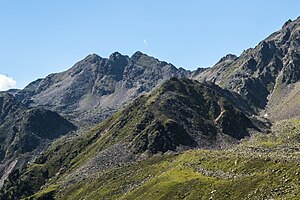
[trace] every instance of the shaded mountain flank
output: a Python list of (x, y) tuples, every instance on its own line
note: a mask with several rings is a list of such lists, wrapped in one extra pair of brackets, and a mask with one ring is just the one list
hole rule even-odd
[(172, 78), (150, 94), (140, 97), (122, 111), (117, 113), (86, 133), (68, 140), (61, 140), (55, 143), (20, 175), (11, 176), (2, 191), (5, 198), (10, 199), (14, 193), (14, 198), (35, 194), (44, 184), (50, 184), (54, 180), (66, 189), (73, 184), (91, 178), (105, 169), (130, 163), (147, 157), (154, 154), (198, 148), (212, 149), (217, 148), (225, 148), (254, 133), (260, 131), (257, 119), (251, 119), (245, 114), (250, 112), (241, 98), (211, 83), (201, 83), (187, 79)]
[(27, 108), (16, 100), (13, 96), (2, 91), (0, 94), (0, 178), (0, 186), (2, 186), (4, 180), (9, 175), (12, 170), (21, 168), (37, 154), (41, 152), (52, 140), (68, 133), (76, 128), (73, 124), (64, 119), (54, 112), (40, 108)]
[(222, 87), (236, 92), (244, 97), (251, 105), (259, 110), (267, 109), (263, 114), (273, 119), (279, 119), (290, 118), (299, 116), (300, 112), (299, 108), (300, 92), (299, 80), (300, 78), (300, 18), (293, 21), (288, 20), (280, 30), (272, 34), (253, 48), (244, 51), (239, 57), (232, 55), (228, 55), (223, 58), (213, 67), (194, 77), (198, 80), (211, 81)]

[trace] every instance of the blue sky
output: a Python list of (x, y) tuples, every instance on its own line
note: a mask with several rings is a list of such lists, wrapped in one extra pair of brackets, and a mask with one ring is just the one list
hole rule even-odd
[[(113, 52), (117, 51), (123, 54), (131, 55), (138, 50), (171, 63), (178, 67), (183, 67), (187, 69), (195, 69), (199, 67), (211, 66), (223, 56), (229, 53), (240, 54), (243, 50), (254, 46), (260, 41), (276, 30), (280, 29), (284, 22), (290, 19), (294, 19), (300, 16), (300, 0), (253, 0), (249, 1), (233, 0), (209, 0), (205, 1), (197, 0), (111, 0), (107, 1), (95, 0), (50, 0), (46, 1), (34, 0), (0, 0), (0, 74), (13, 78), (16, 82), (16, 87), (21, 88), (37, 78), (44, 77), (50, 73), (63, 71), (69, 68), (76, 62), (91, 53), (96, 53), (103, 57), (107, 57)], [(15, 87), (14, 81), (5, 87)]]

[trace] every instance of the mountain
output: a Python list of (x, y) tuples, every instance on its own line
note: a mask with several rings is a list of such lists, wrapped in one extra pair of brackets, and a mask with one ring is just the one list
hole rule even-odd
[(300, 77), (299, 66), (299, 28), (300, 18), (293, 21), (289, 20), (280, 30), (272, 34), (255, 47), (244, 51), (239, 57), (229, 54), (223, 58), (211, 68), (196, 70), (192, 72), (180, 68), (178, 69), (171, 64), (154, 58), (140, 52), (136, 52), (130, 57), (115, 53), (111, 54), (108, 59), (92, 54), (77, 63), (67, 71), (50, 75), (43, 79), (39, 79), (31, 83), (22, 90), (13, 93), (19, 100), (31, 107), (41, 106), (59, 113), (81, 127), (86, 127), (96, 124), (120, 109), (140, 95), (151, 91), (166, 80), (172, 77), (185, 77), (203, 81), (211, 81), (223, 88), (233, 91), (243, 96), (257, 113), (261, 112), (273, 119), (291, 118), (299, 115), (300, 113), (297, 103), (300, 94), (298, 81)]
[(194, 78), (201, 81), (202, 80), (211, 81), (222, 87), (236, 92), (241, 95), (255, 108), (259, 111), (266, 110), (263, 114), (273, 119), (282, 119), (296, 117), (300, 115), (299, 105), (300, 89), (299, 81), (300, 79), (300, 64), (299, 60), (300, 54), (300, 18), (293, 21), (288, 20), (280, 30), (274, 33), (258, 44), (255, 48), (251, 48), (245, 51), (238, 57), (234, 55), (228, 55), (223, 58), (215, 65), (211, 68), (197, 75)]
[(20, 169), (36, 155), (42, 151), (52, 140), (68, 133), (76, 128), (75, 126), (54, 112), (40, 108), (27, 108), (19, 102), (11, 95), (5, 92), (0, 92), (0, 139), (1, 143), (0, 148), (0, 185), (2, 186), (4, 180), (10, 173), (14, 169)]
[(227, 148), (241, 139), (261, 131), (257, 119), (250, 119), (246, 113), (251, 112), (243, 100), (238, 96), (211, 83), (201, 83), (187, 79), (172, 78), (149, 95), (144, 95), (136, 100), (122, 111), (117, 113), (86, 133), (67, 141), (61, 140), (56, 143), (32, 164), (22, 176), (16, 179), (23, 180), (14, 188), (9, 185), (14, 181), (14, 176), (10, 177), (10, 184), (6, 183), (6, 193), (23, 194), (30, 195), (38, 191), (43, 184), (51, 184), (51, 181), (55, 180), (63, 183), (64, 187), (69, 187), (71, 183), (78, 183), (84, 179), (89, 179), (106, 169), (130, 163), (158, 153), (164, 153), (170, 151), (180, 151), (197, 148)]
[[(222, 146), (223, 142), (226, 144), (228, 138), (236, 139), (240, 139), (250, 135), (248, 129), (255, 129), (256, 127), (250, 119), (239, 109), (237, 105), (246, 106), (241, 99), (233, 95), (228, 91), (224, 90), (213, 84), (203, 84), (187, 79), (182, 79), (172, 78), (160, 87), (149, 95), (142, 97), (135, 101), (118, 115), (110, 126), (113, 130), (107, 129), (108, 132), (113, 132), (115, 136), (119, 138), (125, 136), (130, 143), (129, 145), (132, 151), (138, 153), (147, 152), (152, 153), (165, 152), (171, 150), (175, 150), (181, 147), (194, 148), (192, 147), (211, 148)], [(111, 137), (108, 141), (116, 141), (115, 137)], [(239, 127), (234, 125), (239, 123)]]
[(140, 52), (134, 53), (130, 58), (117, 52), (110, 55), (108, 59), (92, 54), (77, 63), (67, 71), (55, 74), (51, 74), (43, 79), (39, 79), (31, 83), (21, 91), (17, 92), (16, 97), (25, 104), (31, 107), (41, 106), (56, 111), (69, 119), (81, 127), (92, 125), (98, 123), (105, 118), (115, 112), (134, 99), (142, 94), (149, 92), (157, 86), (161, 84), (166, 80), (172, 77), (182, 77), (188, 72), (183, 69), (178, 69), (171, 64), (156, 59)]
[[(31, 83), (23, 90), (8, 91), (13, 95), (5, 94), (7, 108), (0, 114), (4, 128), (0, 133), (8, 141), (15, 124), (21, 127), (28, 122), (12, 121), (16, 119), (28, 120), (31, 129), (26, 129), (24, 137), (29, 138), (24, 147), (30, 146), (35, 140), (30, 137), (32, 133), (40, 137), (42, 141), (49, 141), (76, 128), (58, 115), (56, 111), (80, 127), (80, 134), (70, 134), (66, 137), (61, 137), (52, 142), (49, 147), (43, 144), (44, 151), (27, 159), (23, 168), (13, 169), (9, 166), (5, 171), (9, 171), (0, 191), (0, 199), (184, 199), (299, 199), (300, 190), (299, 177), (300, 130), (299, 111), (300, 100), (299, 62), (300, 18), (285, 23), (282, 29), (272, 34), (253, 48), (246, 50), (239, 56), (229, 54), (222, 58), (212, 68), (187, 71), (139, 52), (130, 57), (115, 52), (107, 59), (94, 54), (90, 55), (65, 72), (50, 75)], [(57, 133), (58, 122), (44, 125), (43, 117), (25, 118), (31, 111), (51, 113), (72, 127), (63, 133)], [(11, 156), (18, 156), (18, 151), (14, 151)], [(35, 125), (43, 128), (36, 132)], [(2, 144), (14, 144), (12, 141)], [(32, 149), (39, 149), (38, 145)]]

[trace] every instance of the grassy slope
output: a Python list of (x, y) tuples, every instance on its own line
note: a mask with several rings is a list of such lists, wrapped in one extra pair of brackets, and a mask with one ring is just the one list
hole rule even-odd
[(177, 154), (168, 154), (157, 156), (147, 160), (134, 163), (130, 165), (112, 168), (95, 176), (93, 180), (84, 180), (67, 188), (62, 186), (50, 185), (31, 198), (40, 197), (50, 192), (57, 188), (58, 193), (55, 195), (59, 199), (153, 199), (208, 199), (212, 197), (215, 199), (266, 199), (270, 198), (281, 199), (300, 199), (300, 170), (299, 166), (300, 140), (299, 134), (300, 130), (300, 120), (281, 121), (273, 126), (273, 134), (265, 136), (256, 136), (242, 143), (235, 149), (226, 151), (214, 150), (192, 150)]

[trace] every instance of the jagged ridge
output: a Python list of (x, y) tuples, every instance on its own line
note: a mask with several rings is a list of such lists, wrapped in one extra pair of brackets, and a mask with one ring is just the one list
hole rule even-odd
[(187, 73), (184, 69), (178, 69), (171, 64), (156, 59), (140, 52), (137, 52), (130, 57), (122, 55), (117, 52), (110, 55), (108, 59), (102, 58), (96, 54), (92, 54), (88, 56), (68, 70), (64, 72), (56, 74), (52, 74), (43, 79), (36, 80), (20, 91), (16, 95), (17, 98), (27, 105), (32, 106), (42, 106), (56, 111), (81, 126), (86, 126), (95, 125), (108, 116), (109, 116), (140, 95), (151, 91), (166, 80), (175, 76), (180, 77)]
[[(298, 116), (300, 113), (297, 104), (288, 104), (291, 100), (290, 94), (300, 94), (300, 88), (297, 83), (300, 79), (300, 64), (299, 60), (300, 54), (299, 50), (300, 46), (300, 18), (293, 21), (289, 20), (280, 30), (274, 33), (258, 44), (255, 48), (251, 48), (243, 52), (239, 57), (229, 56), (222, 58), (214, 67), (199, 74), (195, 79), (202, 80), (212, 81), (224, 88), (234, 91), (240, 94), (255, 108), (259, 111), (266, 108), (268, 113), (272, 119), (279, 118), (283, 119)], [(280, 107), (282, 102), (286, 102), (285, 108)], [(285, 109), (290, 110), (284, 113)], [(295, 100), (300, 99), (297, 96)]]

